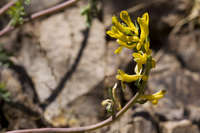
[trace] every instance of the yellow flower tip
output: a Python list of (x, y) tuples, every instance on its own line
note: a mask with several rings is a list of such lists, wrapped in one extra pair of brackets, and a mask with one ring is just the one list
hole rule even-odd
[(117, 43), (121, 46), (125, 47), (129, 49), (132, 49), (136, 47), (136, 45), (134, 43), (130, 45), (131, 44), (128, 44), (125, 42), (121, 40), (117, 39)]
[(140, 58), (142, 56), (138, 53), (134, 53), (131, 55), (135, 58)]
[(156, 100), (163, 98), (166, 92), (165, 90), (161, 90), (152, 95), (152, 98), (153, 100), (158, 99)]
[(118, 20), (116, 16), (113, 16), (112, 19), (112, 23), (114, 24), (118, 23)]
[(138, 17), (137, 18), (137, 22), (140, 24), (142, 22), (142, 18)]
[(144, 13), (142, 17), (146, 22), (147, 23), (149, 23), (149, 15), (146, 11), (146, 13)]
[(108, 31), (105, 33), (112, 37), (113, 36), (113, 32), (109, 30), (110, 31)]
[(143, 95), (139, 98), (149, 100), (153, 105), (154, 103), (154, 105), (158, 103), (159, 99), (163, 98), (166, 92), (165, 90), (161, 90), (153, 94), (149, 95)]
[(106, 33), (107, 34), (111, 37), (116, 38), (117, 38), (119, 33), (116, 27), (114, 26), (112, 26), (110, 31), (109, 29)]
[(165, 95), (167, 91), (165, 90), (161, 90), (158, 92), (159, 94), (164, 96)]
[(123, 79), (121, 75), (116, 75), (116, 79), (119, 80), (121, 80), (122, 82)]
[(157, 100), (153, 100), (150, 102), (154, 105), (157, 105), (158, 104), (158, 100), (156, 99)]
[(137, 19), (138, 23), (142, 23), (149, 24), (149, 14), (147, 12), (143, 14), (142, 17), (138, 17)]
[(123, 47), (121, 46), (117, 48), (114, 52), (116, 54), (118, 54), (122, 51)]
[(122, 71), (123, 70), (118, 70), (118, 75), (117, 73), (116, 79), (121, 80), (121, 81), (129, 83), (137, 80), (143, 77), (143, 75), (129, 75)]
[(135, 26), (131, 20), (131, 19), (128, 12), (124, 10), (125, 11), (121, 11), (120, 13), (120, 17), (122, 21), (123, 20), (127, 25), (129, 29), (130, 28), (136, 35), (138, 35), (138, 31)]
[(139, 51), (141, 49), (142, 45), (142, 44), (143, 43), (139, 42), (136, 47), (137, 50)]
[(138, 53), (134, 53), (131, 55), (135, 58), (133, 59), (139, 64), (136, 64), (142, 67), (142, 64), (146, 64), (147, 60), (147, 54), (145, 53), (143, 54), (140, 50)]
[(137, 20), (140, 26), (141, 31), (140, 38), (140, 43), (142, 44), (138, 45), (138, 48), (136, 49), (140, 49), (142, 47), (139, 45), (143, 45), (144, 44), (145, 46), (144, 42), (147, 38), (149, 34), (149, 17), (148, 13), (144, 13), (142, 17), (141, 18), (139, 17), (138, 16)]
[(121, 11), (120, 14), (120, 18), (125, 22), (129, 21), (128, 18), (129, 20), (129, 15), (127, 11), (123, 10), (125, 11)]
[(117, 73), (119, 74), (116, 75), (116, 79), (123, 81), (123, 77), (125, 74), (125, 72), (119, 69)]

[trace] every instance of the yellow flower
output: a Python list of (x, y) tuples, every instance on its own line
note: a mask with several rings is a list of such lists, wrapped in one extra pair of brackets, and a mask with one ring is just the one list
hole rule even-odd
[(137, 80), (141, 78), (144, 80), (148, 79), (145, 77), (147, 76), (141, 75), (129, 75), (124, 72), (125, 71), (119, 70), (118, 69), (118, 73), (116, 77), (117, 79), (123, 81), (121, 82), (125, 82), (129, 83)]
[(165, 93), (167, 92), (163, 90), (161, 90), (153, 94), (149, 95), (142, 95), (140, 98), (143, 100), (147, 100), (151, 102), (153, 103), (151, 104), (157, 104), (159, 99), (163, 98)]
[(137, 50), (140, 50), (142, 46), (144, 43), (144, 41), (146, 41), (148, 37), (149, 33), (149, 17), (148, 13), (144, 13), (142, 17), (143, 18), (138, 17), (137, 20), (140, 26), (141, 33), (140, 36), (140, 40), (138, 44), (137, 45)]
[(124, 46), (120, 46), (113, 52), (116, 54), (118, 54), (122, 51), (123, 47)]
[(123, 20), (127, 25), (130, 29), (132, 31), (137, 35), (138, 35), (138, 30), (135, 26), (131, 20), (131, 19), (127, 11), (121, 11), (120, 16), (121, 20)]
[(106, 32), (108, 33), (107, 34), (112, 37), (117, 39), (117, 43), (118, 42), (120, 46), (115, 52), (116, 53), (122, 52), (121, 51), (124, 46), (125, 47), (129, 49), (134, 49), (132, 48), (136, 47), (136, 42), (140, 41), (139, 40), (139, 37), (135, 36), (128, 36), (119, 31), (115, 26), (112, 26), (111, 30)]
[(132, 49), (136, 47), (136, 43), (129, 44), (118, 39), (117, 40), (118, 44), (120, 45), (119, 48), (116, 49), (114, 53), (116, 54), (120, 53), (123, 47), (125, 47), (129, 49)]
[[(135, 69), (135, 73), (138, 74), (140, 74), (141, 73), (143, 68), (143, 64), (146, 64), (147, 63), (147, 59), (148, 55), (147, 54), (142, 52), (142, 51), (137, 52), (139, 53), (133, 53), (132, 56), (134, 57), (134, 61), (137, 62)], [(155, 68), (156, 62), (154, 58), (152, 58), (151, 63), (151, 68)]]
[(130, 28), (126, 26), (121, 24), (118, 20), (116, 16), (113, 16), (112, 18), (112, 22), (115, 27), (121, 32), (126, 35), (131, 34), (132, 34), (131, 29)]
[(144, 64), (146, 64), (147, 60), (147, 55), (145, 52), (143, 55), (142, 51), (137, 52), (139, 53), (133, 53), (132, 55), (134, 58), (135, 62), (137, 62), (137, 64), (135, 68), (135, 70), (136, 74), (140, 74), (142, 70), (143, 67), (141, 66)]
[(114, 17), (113, 15), (112, 19), (113, 27), (112, 25), (111, 30), (107, 31), (107, 34), (112, 37), (117, 39), (117, 41), (120, 46), (115, 51), (116, 54), (121, 52), (122, 48), (125, 47), (129, 49), (132, 49), (136, 47), (138, 42), (140, 41), (140, 39), (138, 35), (139, 33), (138, 29), (137, 29), (131, 20), (131, 19), (127, 11), (122, 11), (120, 14), (121, 21), (122, 19), (124, 23), (120, 23), (115, 15)]

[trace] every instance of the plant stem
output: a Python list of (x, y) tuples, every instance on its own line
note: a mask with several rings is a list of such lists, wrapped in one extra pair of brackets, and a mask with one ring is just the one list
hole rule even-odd
[(10, 2), (3, 6), (0, 10), (0, 15), (1, 15), (5, 12), (17, 2), (19, 0), (11, 0)]
[[(24, 22), (28, 22), (36, 19), (40, 17), (45, 16), (49, 14), (54, 13), (70, 6), (74, 4), (80, 0), (69, 0), (67, 1), (62, 3), (47, 9), (45, 9), (41, 11), (34, 13), (32, 15), (31, 14), (29, 18), (24, 19)], [(11, 31), (16, 27), (14, 27), (8, 24), (7, 26), (0, 31), (0, 36), (2, 36)], [(2, 8), (1, 10), (3, 10)]]
[(82, 127), (68, 128), (45, 128), (35, 129), (31, 129), (19, 130), (5, 132), (8, 133), (83, 133), (83, 132), (95, 130), (103, 127), (108, 125), (112, 123), (118, 119), (130, 108), (135, 104), (140, 96), (140, 93), (136, 93), (136, 94), (122, 109), (118, 112), (114, 118), (114, 120), (112, 116), (105, 120), (96, 124)]
[(0, 32), (0, 36), (1, 36), (14, 29), (15, 28), (11, 25), (10, 21)]
[(48, 15), (49, 14), (54, 13), (61, 10), (74, 4), (80, 0), (69, 0), (60, 4), (44, 10), (37, 12), (31, 15), (30, 19), (32, 19), (30, 20), (36, 19), (42, 16)]

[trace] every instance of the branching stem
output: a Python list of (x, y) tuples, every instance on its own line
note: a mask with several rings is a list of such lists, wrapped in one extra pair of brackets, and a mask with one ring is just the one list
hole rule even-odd
[(103, 127), (108, 125), (112, 123), (125, 113), (125, 112), (135, 104), (140, 96), (139, 92), (138, 94), (137, 92), (136, 95), (121, 109), (116, 115), (114, 119), (113, 118), (112, 116), (105, 120), (96, 124), (82, 127), (68, 128), (47, 128), (33, 129), (29, 129), (21, 130), (9, 131), (5, 133), (81, 133), (83, 132), (95, 130)]
[[(26, 22), (37, 19), (37, 18), (51, 14), (61, 10), (70, 6), (74, 4), (80, 0), (69, 0), (67, 1), (62, 3), (47, 9), (45, 9), (41, 11), (34, 13), (31, 15), (30, 14), (30, 18), (25, 19), (24, 22)], [(8, 24), (5, 28), (0, 31), (0, 36), (2, 36), (11, 31), (16, 27), (11, 26), (13, 25)], [(7, 4), (6, 5), (6, 6), (1, 9), (0, 10), (0, 15), (7, 10), (8, 10), (8, 8), (12, 6), (17, 0), (16, 0), (12, 2), (10, 2)]]
[(13, 0), (11, 1), (5, 5), (0, 9), (0, 15), (2, 15), (4, 13), (18, 1), (19, 0)]

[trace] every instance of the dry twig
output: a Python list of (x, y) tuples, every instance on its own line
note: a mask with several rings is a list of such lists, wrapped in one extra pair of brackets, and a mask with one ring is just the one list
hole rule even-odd
[(48, 128), (32, 129), (19, 130), (13, 131), (9, 131), (5, 133), (83, 133), (83, 132), (95, 130), (103, 127), (108, 125), (112, 123), (125, 113), (128, 109), (132, 107), (135, 102), (136, 104), (136, 102), (140, 96), (140, 95), (139, 91), (122, 109), (118, 112), (114, 118), (114, 120), (112, 116), (105, 120), (96, 124), (82, 127), (68, 128)]
[(4, 6), (0, 9), (0, 15), (2, 15), (4, 13), (18, 1), (19, 0), (13, 0), (11, 1)]
[[(62, 3), (50, 8), (46, 9), (43, 10), (32, 14), (31, 16), (30, 14), (30, 18), (24, 20), (24, 22), (26, 22), (37, 19), (37, 18), (51, 14), (61, 10), (70, 6), (74, 4), (80, 0), (69, 0), (67, 1)], [(15, 28), (16, 27), (14, 27), (9, 24), (5, 27), (5, 28), (0, 31), (0, 36), (2, 36), (11, 31)], [(4, 6), (1, 10), (0, 8), (0, 12), (2, 9), (2, 12), (6, 11), (6, 9), (7, 9), (11, 6), (9, 5), (13, 5), (15, 3), (12, 3), (8, 4), (10, 3), (6, 4), (10, 6), (5, 7)]]

